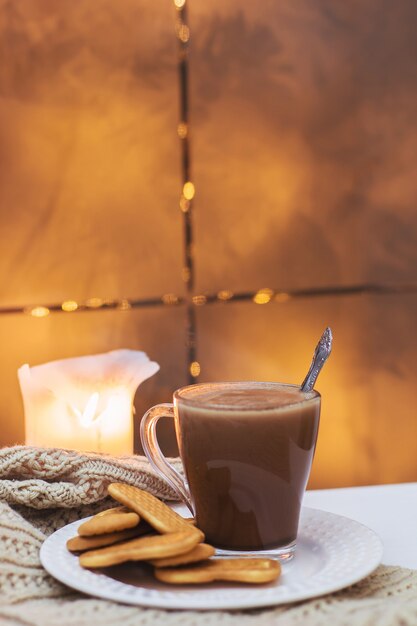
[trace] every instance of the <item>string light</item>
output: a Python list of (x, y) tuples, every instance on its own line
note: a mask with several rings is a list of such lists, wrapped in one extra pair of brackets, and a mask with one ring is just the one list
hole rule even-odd
[(195, 297), (194, 295), (192, 299), (193, 303), (197, 306), (202, 306), (206, 304), (207, 302), (207, 297), (204, 295), (196, 295)]
[(188, 26), (184, 24), (181, 24), (178, 29), (178, 37), (182, 43), (186, 43), (189, 41), (190, 37), (190, 30)]
[(132, 307), (130, 302), (126, 299), (123, 299), (118, 303), (117, 308), (118, 310), (127, 311), (125, 310), (130, 310)]
[[(192, 296), (191, 303), (195, 306), (231, 301), (251, 301), (257, 304), (264, 304), (272, 301), (279, 304), (285, 303), (292, 299), (310, 298), (332, 296), (332, 297), (368, 294), (405, 294), (417, 292), (417, 283), (390, 285), (379, 284), (365, 285), (348, 285), (340, 287), (313, 287), (308, 289), (294, 290), (286, 292), (266, 288), (253, 292), (233, 292), (229, 290), (222, 290), (214, 294)], [(186, 304), (188, 300), (169, 292), (158, 298), (131, 300), (126, 299), (116, 300), (96, 298), (91, 298), (84, 302), (77, 302), (73, 300), (66, 300), (61, 303), (57, 303), (46, 305), (11, 307), (0, 307), (0, 315), (11, 314), (27, 314), (40, 319), (52, 313), (69, 312), (78, 313), (97, 310), (116, 309), (121, 311), (145, 307), (163, 305), (179, 305)]]
[(186, 123), (182, 122), (181, 121), (178, 125), (177, 129), (177, 133), (180, 139), (184, 139), (187, 137), (188, 133), (188, 127)]
[(64, 301), (61, 306), (62, 310), (66, 312), (73, 312), (77, 310), (78, 308), (78, 304), (76, 301), (72, 300), (66, 300), (68, 301)]
[(265, 288), (260, 290), (253, 296), (253, 301), (257, 304), (265, 304), (269, 303), (272, 297), (274, 292), (270, 289), (269, 288)]
[(233, 292), (229, 290), (220, 290), (217, 294), (217, 298), (222, 301), (226, 301), (231, 299), (233, 296)]
[(189, 370), (192, 377), (195, 378), (199, 376), (201, 371), (201, 367), (199, 362), (195, 361), (193, 361), (190, 365), (190, 366)]
[(170, 293), (168, 294), (164, 294), (162, 297), (162, 302), (167, 305), (169, 305), (178, 304), (179, 300), (177, 296), (174, 294)]
[[(187, 6), (184, 0), (174, 0), (174, 4), (177, 10), (177, 17), (176, 30), (178, 41), (179, 119), (177, 130), (180, 141), (181, 159), (181, 171), (183, 185), (179, 203), (183, 218), (183, 247), (184, 261), (182, 271), (182, 277), (185, 284), (186, 294), (186, 343), (188, 364), (198, 363), (196, 357), (196, 323), (195, 306), (193, 301), (194, 281), (194, 255), (193, 240), (192, 201), (195, 195), (195, 188), (192, 182), (190, 141), (189, 136), (189, 75), (188, 50), (190, 35), (190, 31), (187, 21)], [(189, 365), (189, 383), (194, 382), (200, 371), (192, 373), (191, 365)]]
[(95, 297), (91, 297), (93, 298), (89, 298), (86, 302), (86, 306), (89, 308), (99, 308), (103, 306), (104, 302), (101, 298)]
[(183, 195), (182, 197), (181, 195), (180, 202), (180, 208), (183, 213), (187, 213), (190, 209), (190, 201), (186, 200)]
[(28, 313), (32, 316), (36, 318), (43, 318), (49, 315), (50, 311), (49, 307), (43, 306), (37, 306), (27, 310)]
[(195, 188), (193, 183), (189, 181), (188, 181), (184, 184), (183, 189), (183, 195), (186, 200), (190, 201), (194, 198), (195, 194)]

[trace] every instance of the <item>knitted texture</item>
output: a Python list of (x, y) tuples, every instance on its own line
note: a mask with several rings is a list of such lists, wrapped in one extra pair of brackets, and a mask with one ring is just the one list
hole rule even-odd
[[(126, 475), (136, 484), (158, 493), (159, 481), (152, 474), (143, 459), (119, 460), (59, 451), (41, 451), (24, 447), (0, 451), (0, 477), (7, 475), (6, 482), (14, 481), (18, 491), (20, 482), (32, 481), (38, 485), (37, 496), (28, 498), (31, 508), (22, 505), (22, 493), (31, 493), (31, 486), (27, 485), (18, 498), (11, 496), (13, 489), (0, 487), (11, 502), (21, 502), (17, 507), (0, 500), (0, 624), (6, 626), (89, 626), (95, 623), (105, 626), (177, 626), (320, 626), (327, 624), (334, 626), (414, 626), (417, 622), (417, 572), (401, 568), (381, 566), (369, 577), (348, 589), (321, 598), (286, 606), (245, 611), (164, 611), (124, 605), (88, 597), (72, 591), (51, 578), (43, 569), (39, 560), (39, 549), (46, 537), (58, 528), (74, 520), (94, 513), (108, 505), (105, 499), (105, 484)], [(52, 488), (59, 483), (59, 489), (49, 491), (48, 501), (41, 496), (39, 482)], [(142, 467), (141, 478), (132, 479), (133, 467), (136, 463)], [(53, 494), (57, 494), (56, 509), (45, 509), (45, 503), (53, 504)], [(80, 494), (77, 507), (68, 508), (68, 501), (76, 502), (75, 493)], [(113, 472), (112, 476), (101, 473), (102, 463)], [(70, 501), (62, 492), (66, 488), (74, 494)], [(13, 460), (15, 453), (22, 461), (22, 470)], [(72, 489), (81, 484), (91, 486), (79, 492)], [(115, 477), (117, 467), (121, 473)], [(51, 459), (57, 460), (54, 468)], [(94, 479), (89, 473), (93, 469)]]
[(105, 498), (108, 485), (112, 482), (123, 482), (138, 487), (164, 499), (175, 499), (175, 493), (151, 470), (146, 458), (137, 456), (117, 458), (91, 453), (79, 453), (75, 451), (58, 449), (48, 449), (20, 446), (0, 449), (0, 499), (12, 504), (19, 504), (38, 509), (43, 509), (55, 507), (72, 508), (96, 502)]

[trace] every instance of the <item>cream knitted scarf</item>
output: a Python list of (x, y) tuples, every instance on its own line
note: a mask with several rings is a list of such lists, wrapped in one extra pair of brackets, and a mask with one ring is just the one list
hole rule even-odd
[(173, 494), (153, 473), (142, 456), (120, 459), (60, 450), (49, 450), (21, 447), (0, 449), (0, 626), (88, 626), (96, 622), (103, 626), (115, 626), (122, 623), (126, 626), (230, 626), (323, 626), (414, 626), (417, 622), (417, 572), (400, 568), (380, 566), (371, 576), (352, 587), (332, 595), (298, 604), (264, 610), (232, 612), (222, 611), (201, 612), (156, 610), (122, 605), (89, 597), (73, 592), (51, 578), (43, 569), (39, 561), (39, 548), (46, 537), (56, 529), (74, 520), (91, 514), (108, 506), (105, 496), (108, 482), (123, 481), (136, 485), (164, 498), (172, 498)]

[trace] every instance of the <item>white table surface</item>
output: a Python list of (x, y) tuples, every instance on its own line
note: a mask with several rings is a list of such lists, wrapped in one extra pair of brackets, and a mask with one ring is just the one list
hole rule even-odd
[(382, 563), (386, 565), (397, 565), (410, 568), (417, 569), (417, 483), (406, 483), (402, 484), (358, 487), (307, 491), (303, 503), (306, 506), (339, 514), (356, 520), (374, 530), (380, 537), (384, 545), (384, 551)]

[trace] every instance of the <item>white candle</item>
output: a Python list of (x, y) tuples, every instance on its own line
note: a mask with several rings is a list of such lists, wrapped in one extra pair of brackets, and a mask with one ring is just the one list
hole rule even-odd
[(125, 350), (117, 350), (108, 353), (62, 360), (31, 367), (24, 365), (17, 371), (23, 399), (25, 418), (26, 444), (34, 446), (67, 448), (82, 451), (93, 451), (116, 455), (133, 454), (133, 422), (132, 417), (134, 393), (141, 382), (151, 376), (159, 370), (159, 364), (150, 361), (144, 352)]

